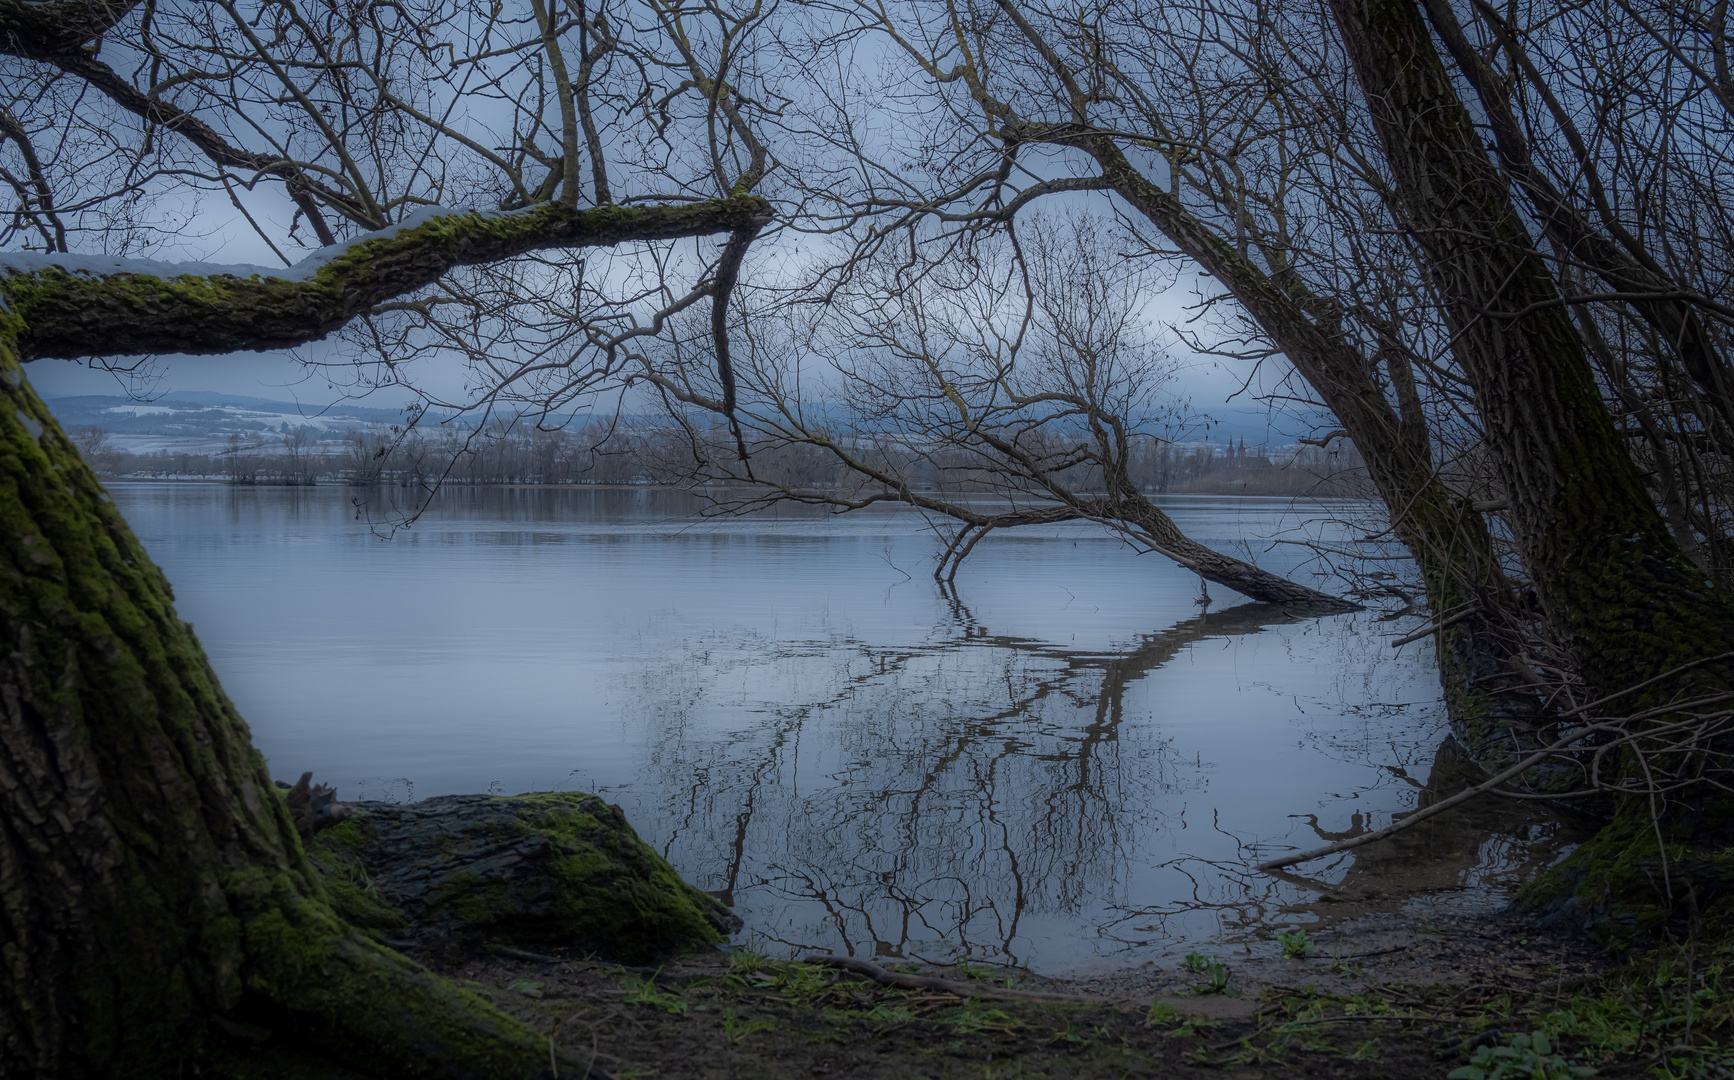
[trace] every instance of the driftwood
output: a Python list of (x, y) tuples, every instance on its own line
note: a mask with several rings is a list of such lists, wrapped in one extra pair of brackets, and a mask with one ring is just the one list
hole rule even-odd
[(1513, 780), (1559, 751), (1593, 733), (1610, 729), (1614, 725), (1594, 724), (1580, 729), (1529, 756), (1481, 784), (1427, 807), (1418, 809), (1393, 825), (1321, 847), (1256, 864), (1255, 870), (1268, 872), (1355, 848), (1384, 839), (1420, 823)]
[(1391, 647), (1395, 648), (1430, 636), (1459, 623), (1467, 620), (1481, 613), (1480, 605), (1475, 606), (1451, 615), (1412, 633), (1391, 642)]
[(846, 970), (866, 977), (880, 984), (906, 989), (934, 990), (951, 993), (966, 998), (1081, 1003), (1101, 1005), (1124, 1005), (1122, 1000), (1095, 996), (1019, 990), (976, 983), (967, 983), (935, 977), (893, 972), (867, 961), (856, 958), (826, 954), (807, 956), (803, 962)]
[(277, 786), (287, 789), (286, 800), (296, 827), (304, 842), (310, 840), (317, 831), (334, 825), (353, 815), (353, 808), (336, 802), (336, 790), (327, 784), (311, 785), (312, 772), (304, 772), (297, 783), (291, 786), (279, 781)]

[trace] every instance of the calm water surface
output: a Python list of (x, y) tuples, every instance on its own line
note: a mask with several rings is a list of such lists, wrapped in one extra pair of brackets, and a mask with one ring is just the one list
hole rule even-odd
[[(1454, 777), (1429, 649), (1388, 643), (1419, 623), (1381, 621), (1376, 612), (1302, 621), (1223, 593), (1201, 617), (1197, 578), (1081, 525), (984, 540), (947, 591), (931, 580), (936, 538), (919, 515), (886, 511), (838, 518), (796, 509), (744, 519), (704, 519), (688, 494), (645, 490), (489, 489), (448, 491), (413, 528), (382, 541), (355, 512), (356, 491), (118, 482), (109, 490), (158, 562), (278, 778), (312, 770), (347, 798), (413, 799), (450, 792), (578, 789), (603, 793), (694, 884), (724, 894), (747, 924), (741, 940), (772, 954), (814, 947), (865, 954), (1011, 962), (1054, 973), (1130, 967), (1195, 945), (1403, 905), (1491, 905), (1555, 846), (1562, 826), (1537, 808), (1445, 815), (1444, 824), (1280, 877), (1251, 873), (1256, 858), (1377, 827), (1450, 787)], [(1286, 500), (1181, 498), (1166, 507), (1193, 537), (1287, 573), (1297, 557), (1266, 542), (1294, 520)]]

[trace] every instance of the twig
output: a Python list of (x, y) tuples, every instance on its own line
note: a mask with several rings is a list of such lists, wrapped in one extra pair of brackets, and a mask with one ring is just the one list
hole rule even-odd
[(908, 989), (939, 990), (967, 998), (975, 997), (1011, 1000), (1076, 1002), (1104, 1005), (1124, 1004), (1120, 1000), (1093, 996), (1018, 990), (889, 971), (873, 963), (855, 958), (833, 955), (810, 955), (803, 960), (807, 963), (833, 967), (857, 973), (881, 984)]
[(1656, 676), (1570, 710), (1562, 714), (1558, 719), (1566, 719), (1600, 706), (1692, 668), (1715, 662), (1734, 658), (1734, 652), (1726, 652), (1714, 656), (1706, 657), (1677, 666)]
[(1476, 606), (1451, 616), (1392, 642), (1390, 647), (1397, 648), (1408, 643), (1430, 636), (1456, 624), (1464, 621), (1479, 613), (1480, 607)]
[(555, 964), (564, 963), (559, 958), (543, 954), (531, 952), (499, 944), (489, 945), (489, 951), (499, 956), (542, 963)]

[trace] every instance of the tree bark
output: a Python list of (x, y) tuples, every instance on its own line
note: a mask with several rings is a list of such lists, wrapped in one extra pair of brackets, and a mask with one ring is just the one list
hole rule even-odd
[[(1538, 256), (1504, 178), (1488, 157), (1435, 49), (1414, 0), (1332, 0), (1337, 21), (1373, 117), (1407, 222), (1426, 254), (1444, 302), (1456, 357), (1473, 387), (1491, 458), (1511, 499), (1514, 536), (1548, 618), (1584, 680), (1602, 695), (1650, 684), (1618, 701), (1619, 716), (1650, 707), (1654, 718), (1637, 734), (1663, 724), (1702, 724), (1703, 709), (1673, 711), (1669, 703), (1713, 699), (1734, 687), (1734, 608), (1676, 545), (1615, 429), (1556, 283)], [(1703, 906), (1728, 889), (1722, 859), (1734, 813), (1726, 784), (1730, 738), (1713, 727), (1646, 750), (1632, 745), (1621, 759), (1622, 781), (1635, 793), (1618, 803), (1613, 822), (1528, 892), (1527, 902), (1552, 906), (1557, 916), (1601, 926), (1616, 909), (1643, 934), (1660, 937), (1688, 892)]]
[[(1602, 218), (1619, 242), (1597, 231), (1588, 212), (1565, 197), (1535, 163), (1528, 140), (1492, 67), (1472, 48), (1446, 0), (1425, 0), (1427, 16), (1486, 112), (1501, 165), (1511, 174), (1535, 211), (1537, 222), (1550, 240), (1597, 275), (1612, 290), (1634, 297), (1627, 302), (1672, 348), (1687, 376), (1696, 385), (1704, 405), (1702, 421), (1724, 453), (1734, 451), (1734, 377), (1694, 308), (1682, 295), (1695, 292), (1669, 276), (1659, 262), (1607, 211), (1599, 180), (1586, 163), (1585, 178), (1591, 196), (1603, 210)], [(1576, 130), (1567, 129), (1567, 140), (1588, 160)], [(1537, 86), (1544, 86), (1538, 72), (1529, 71)]]
[(0, 291), (7, 303), (0, 311), (0, 328), (9, 331), (21, 359), (172, 352), (198, 354), (288, 347), (321, 338), (385, 300), (433, 283), (453, 267), (491, 262), (534, 251), (574, 249), (639, 241), (756, 231), (772, 218), (769, 203), (755, 195), (738, 196), (678, 206), (604, 207), (580, 211), (547, 203), (511, 212), (445, 211), (416, 225), (362, 237), (339, 252), (322, 251), (281, 276), (251, 268), (190, 267), (175, 275), (175, 266), (104, 273), (62, 268), (73, 260), (53, 255), (13, 255), (0, 260)]
[(192, 631), (173, 611), (170, 588), (27, 381), (9, 341), (0, 336), (0, 522), (7, 556), (0, 591), (0, 954), (5, 964), (0, 1005), (0, 1074), (11, 1076), (179, 1076), (226, 1053), (230, 1032), (262, 1030), (351, 1067), (381, 1075), (517, 1077), (533, 1075), (548, 1062), (546, 1043), (489, 1005), (353, 931), (337, 920), (304, 860), (297, 833), (240, 718), (218, 684)]

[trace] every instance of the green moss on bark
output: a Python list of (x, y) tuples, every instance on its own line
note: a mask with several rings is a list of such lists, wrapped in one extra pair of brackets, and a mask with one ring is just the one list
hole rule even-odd
[(736, 196), (677, 206), (628, 207), (609, 205), (583, 211), (547, 203), (509, 214), (454, 210), (407, 229), (357, 242), (299, 281), (262, 274), (186, 274), (172, 277), (135, 273), (95, 275), (56, 268), (0, 270), (0, 285), (9, 309), (0, 316), (24, 359), (157, 352), (213, 353), (285, 347), (321, 338), (381, 302), (433, 283), (453, 267), (499, 261), (534, 251), (570, 249), (756, 229), (771, 220), (770, 204), (755, 195)]
[(1661, 829), (1632, 802), (1624, 806), (1609, 825), (1519, 892), (1515, 906), (1539, 915), (1544, 922), (1591, 933), (1617, 948), (1643, 948), (1704, 934), (1707, 927), (1692, 923), (1712, 911), (1726, 913), (1734, 893), (1734, 848), (1709, 848), (1693, 845), (1680, 829)]
[(173, 611), (169, 586), (25, 378), (9, 337), (0, 332), (0, 752), (7, 778), (0, 786), (0, 949), (8, 961), (0, 992), (0, 1074), (43, 1077), (220, 1075), (235, 1030), (263, 1031), (267, 1040), (380, 1076), (527, 1077), (546, 1067), (546, 1043), (497, 1010), (368, 939), (334, 914), (243, 722), (222, 691), (192, 631)]

